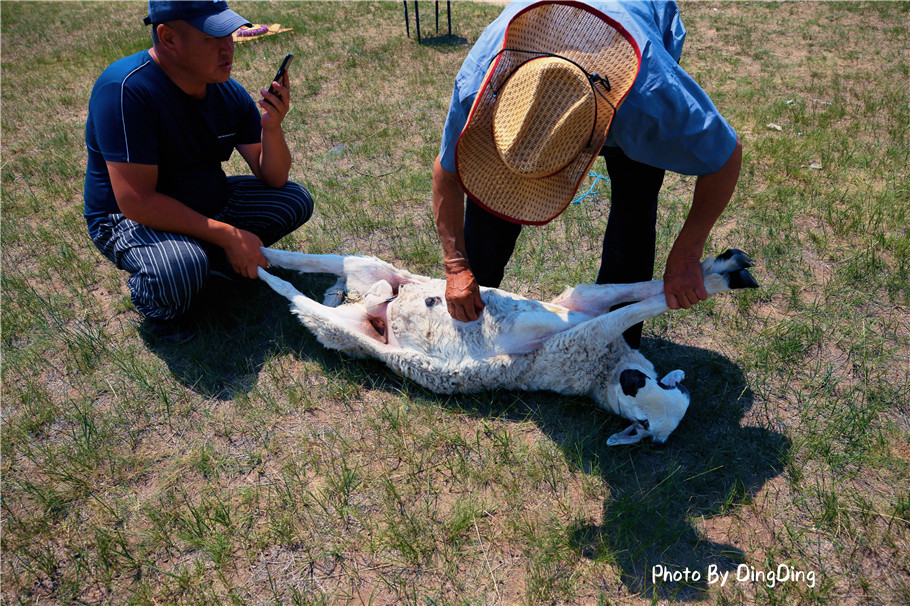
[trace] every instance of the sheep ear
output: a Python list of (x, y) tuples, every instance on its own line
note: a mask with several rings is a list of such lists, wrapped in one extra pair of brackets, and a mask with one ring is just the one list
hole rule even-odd
[(685, 373), (681, 370), (677, 369), (668, 373), (660, 382), (667, 387), (674, 387), (678, 383), (685, 379)]
[(610, 446), (625, 445), (631, 445), (639, 442), (650, 435), (640, 424), (635, 423), (623, 431), (615, 434), (609, 437), (606, 444)]

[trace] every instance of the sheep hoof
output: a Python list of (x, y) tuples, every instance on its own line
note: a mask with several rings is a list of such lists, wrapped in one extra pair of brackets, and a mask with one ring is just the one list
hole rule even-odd
[(714, 274), (728, 274), (749, 268), (754, 266), (754, 265), (749, 255), (743, 251), (738, 249), (729, 249), (712, 259), (705, 259), (702, 263), (702, 267), (705, 275)]
[(754, 265), (749, 255), (740, 249), (728, 249), (716, 257), (716, 261), (730, 261), (727, 271), (734, 269), (743, 269), (755, 266)]
[(731, 290), (744, 289), (758, 288), (758, 283), (746, 269), (738, 270), (726, 274), (728, 285)]

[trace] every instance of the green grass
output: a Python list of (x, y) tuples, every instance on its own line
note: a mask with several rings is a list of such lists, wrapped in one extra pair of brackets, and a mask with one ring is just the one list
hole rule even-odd
[[(604, 439), (624, 424), (580, 398), (502, 391), (451, 397), (432, 394), (371, 361), (351, 360), (321, 347), (265, 285), (211, 286), (198, 339), (182, 347), (146, 343), (121, 274), (92, 247), (82, 222), (83, 131), (90, 86), (108, 63), (148, 46), (144, 3), (2, 3), (2, 438), (2, 603), (7, 604), (482, 604), (823, 603), (904, 604), (910, 601), (910, 232), (910, 62), (906, 53), (910, 3), (685, 3), (681, 10), (689, 33), (682, 65), (703, 85), (744, 140), (744, 165), (737, 192), (708, 243), (708, 255), (735, 246), (750, 252), (761, 289), (716, 298), (688, 311), (665, 314), (646, 325), (644, 350), (661, 371), (684, 368), (694, 404), (665, 447), (606, 448)], [(292, 177), (308, 186), (317, 203), (315, 218), (279, 245), (296, 251), (373, 254), (417, 273), (442, 276), (430, 205), (430, 174), (455, 73), (474, 40), (500, 8), (453, 2), (453, 38), (434, 36), (431, 3), (422, 2), (424, 45), (405, 37), (400, 2), (235, 3), (231, 6), (255, 21), (280, 21), (295, 31), (237, 47), (234, 77), (251, 92), (264, 85), (285, 52), (294, 52), (293, 107), (284, 125), (295, 159)], [(541, 299), (595, 277), (610, 188), (604, 187), (545, 228), (525, 229), (503, 287)], [(658, 260), (661, 265), (686, 213), (693, 179), (668, 174), (660, 206)], [(735, 581), (737, 569), (767, 571), (782, 566), (813, 575), (814, 583)], [(698, 572), (702, 579), (651, 581), (654, 566)], [(294, 278), (302, 289), (317, 298), (330, 282), (321, 278)], [(731, 573), (726, 586), (706, 582), (709, 566)], [(235, 154), (228, 172), (245, 170)]]

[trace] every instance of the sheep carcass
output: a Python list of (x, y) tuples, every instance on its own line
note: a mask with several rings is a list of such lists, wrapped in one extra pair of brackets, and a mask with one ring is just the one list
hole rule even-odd
[[(291, 309), (324, 346), (355, 356), (377, 358), (398, 373), (437, 393), (473, 392), (497, 388), (513, 390), (548, 390), (562, 394), (588, 396), (603, 408), (631, 420), (634, 424), (606, 441), (611, 445), (636, 443), (647, 436), (662, 444), (679, 424), (689, 405), (689, 392), (680, 382), (685, 374), (677, 369), (659, 379), (652, 364), (638, 351), (630, 348), (621, 335), (628, 327), (667, 311), (662, 281), (607, 285), (584, 284), (569, 289), (547, 304), (498, 289), (480, 288), (485, 307), (478, 320), (466, 323), (451, 319), (444, 300), (445, 281), (412, 274), (373, 257), (307, 254), (263, 248), (270, 265), (307, 273), (327, 273), (341, 276), (321, 304), (301, 294), (291, 284), (260, 268), (258, 276), (291, 302)], [(746, 268), (753, 266), (748, 256), (737, 249), (702, 262), (706, 288), (711, 294), (734, 289), (758, 287)], [(615, 304), (632, 303), (610, 312)]]

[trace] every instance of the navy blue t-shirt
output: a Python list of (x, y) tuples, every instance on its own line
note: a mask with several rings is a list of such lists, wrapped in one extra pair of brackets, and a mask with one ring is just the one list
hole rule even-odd
[(158, 166), (158, 192), (168, 195), (207, 216), (214, 216), (227, 201), (226, 176), (220, 164), (229, 159), (236, 145), (259, 143), (261, 139), (260, 113), (247, 91), (234, 80), (208, 85), (206, 99), (198, 100), (185, 93), (171, 81), (145, 50), (117, 61), (107, 68), (97, 80), (91, 94), (86, 130), (88, 157), (84, 191), (85, 215), (91, 237), (95, 237), (97, 223), (108, 214), (120, 212), (113, 193), (106, 162), (123, 162)]

